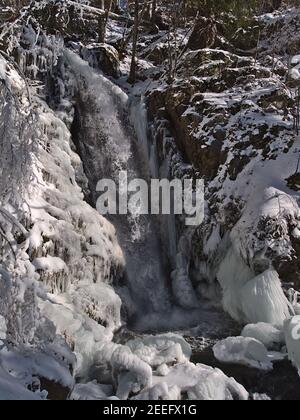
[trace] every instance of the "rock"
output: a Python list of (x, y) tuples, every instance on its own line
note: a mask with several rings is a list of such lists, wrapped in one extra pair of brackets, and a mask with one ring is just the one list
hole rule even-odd
[(188, 41), (187, 47), (191, 49), (191, 50), (195, 50), (207, 48), (211, 48), (214, 46), (217, 34), (217, 28), (215, 20), (211, 18), (207, 18), (200, 16), (197, 21), (192, 33)]
[(155, 42), (154, 45), (149, 46), (149, 47), (142, 50), (141, 53), (141, 57), (147, 59), (151, 61), (156, 65), (160, 65), (165, 62), (166, 59), (168, 55), (168, 50), (169, 48), (167, 44), (163, 42), (159, 42), (159, 43)]
[(159, 29), (160, 30), (164, 31), (169, 29), (169, 23), (166, 17), (161, 10), (157, 10), (152, 19), (153, 24), (157, 26)]
[(295, 67), (290, 70), (287, 77), (287, 85), (291, 88), (296, 88), (300, 87), (300, 67), (299, 65), (299, 69)]
[(236, 33), (233, 36), (231, 40), (232, 44), (238, 49), (247, 51), (252, 50), (257, 47), (257, 46), (259, 42), (261, 31), (263, 27), (262, 23), (258, 21), (254, 21), (247, 27), (238, 29)]
[(300, 173), (298, 172), (297, 172), (286, 180), (287, 182), (287, 186), (291, 189), (295, 191), (300, 191)]
[(58, 401), (67, 400), (68, 395), (71, 393), (71, 389), (68, 388), (57, 382), (49, 380), (49, 379), (40, 377), (42, 378), (39, 378), (40, 382), (41, 389), (46, 390), (48, 393), (47, 399), (50, 400)]
[(83, 59), (87, 61), (92, 67), (101, 69), (105, 73), (110, 76), (117, 78), (120, 77), (120, 63), (118, 51), (110, 45), (101, 43), (94, 43), (82, 47), (80, 52)]

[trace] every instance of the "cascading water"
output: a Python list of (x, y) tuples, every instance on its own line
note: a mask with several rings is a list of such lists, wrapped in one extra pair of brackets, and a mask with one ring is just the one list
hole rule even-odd
[[(71, 51), (66, 51), (66, 60), (77, 82), (75, 113), (73, 125), (73, 137), (79, 152), (85, 165), (85, 171), (90, 183), (91, 199), (95, 206), (97, 198), (96, 186), (99, 180), (104, 178), (113, 179), (117, 184), (120, 171), (126, 170), (128, 174), (128, 181), (137, 178), (147, 179), (147, 171), (143, 164), (143, 155), (138, 153), (138, 149), (133, 141), (134, 135), (129, 123), (127, 111), (128, 99), (127, 95), (102, 75), (98, 73)], [(115, 286), (123, 301), (128, 315), (131, 320), (134, 315), (142, 315), (165, 312), (171, 309), (170, 297), (166, 272), (163, 262), (156, 222), (151, 216), (119, 215), (109, 217), (116, 228), (119, 241), (125, 255), (126, 263), (126, 278), (123, 284)]]

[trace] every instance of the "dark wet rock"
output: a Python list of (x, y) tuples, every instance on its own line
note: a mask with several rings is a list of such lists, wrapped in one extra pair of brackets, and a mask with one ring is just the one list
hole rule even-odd
[(152, 20), (153, 24), (157, 26), (159, 29), (160, 30), (164, 31), (169, 29), (170, 25), (168, 20), (166, 16), (164, 14), (162, 10), (158, 9), (152, 18)]
[(297, 172), (286, 180), (287, 182), (288, 187), (295, 191), (299, 191), (300, 189), (300, 173), (298, 172)]
[(49, 379), (42, 377), (38, 379), (40, 380), (40, 386), (41, 390), (46, 390), (48, 393), (47, 399), (50, 400), (58, 401), (67, 400), (68, 397), (72, 390), (68, 388), (57, 382), (49, 380)]
[(236, 48), (247, 51), (256, 48), (259, 44), (261, 31), (263, 27), (261, 23), (257, 21), (258, 22), (252, 22), (254, 23), (250, 26), (244, 28), (240, 28), (234, 35), (231, 41)]

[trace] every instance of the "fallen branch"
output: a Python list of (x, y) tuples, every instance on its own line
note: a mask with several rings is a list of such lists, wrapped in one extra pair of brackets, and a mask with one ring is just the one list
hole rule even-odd
[[(88, 11), (95, 14), (96, 15), (100, 16), (105, 17), (107, 16), (107, 11), (102, 9), (97, 8), (92, 6), (77, 3), (76, 1), (68, 0), (69, 4), (75, 6), (73, 7), (78, 7), (78, 6), (84, 10), (82, 11)], [(133, 24), (133, 19), (127, 16), (118, 15), (118, 14), (109, 11), (108, 16), (108, 17), (113, 20), (124, 22), (125, 21), (131, 21)]]

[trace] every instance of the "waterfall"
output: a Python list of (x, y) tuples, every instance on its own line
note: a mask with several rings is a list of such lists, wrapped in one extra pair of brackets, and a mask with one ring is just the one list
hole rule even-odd
[[(97, 199), (96, 186), (98, 181), (105, 178), (117, 181), (121, 170), (127, 170), (129, 180), (137, 178), (148, 180), (149, 171), (145, 164), (145, 156), (139, 145), (133, 128), (129, 120), (129, 98), (125, 93), (72, 52), (66, 51), (65, 55), (67, 63), (76, 80), (76, 93), (75, 116), (72, 129), (74, 141), (84, 163), (86, 174), (89, 180), (92, 202), (94, 206)], [(119, 242), (123, 250), (126, 261), (126, 277), (122, 283), (115, 286), (123, 301), (129, 320), (150, 314), (171, 311), (170, 295), (167, 276), (162, 257), (163, 253), (159, 239), (159, 227), (156, 220), (152, 216), (129, 215), (108, 216), (115, 227), (117, 232)], [(145, 126), (141, 125), (137, 133), (139, 137), (146, 136)], [(148, 146), (145, 138), (144, 147)]]

